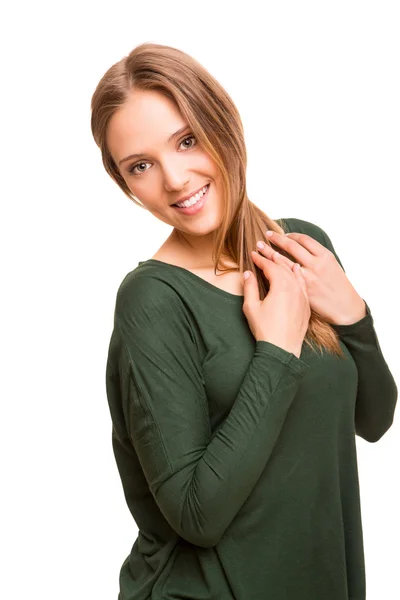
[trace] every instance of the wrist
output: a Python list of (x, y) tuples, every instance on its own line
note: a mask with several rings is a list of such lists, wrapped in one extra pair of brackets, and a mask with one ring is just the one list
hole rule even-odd
[(349, 313), (340, 317), (340, 319), (337, 319), (335, 324), (344, 325), (350, 325), (356, 323), (367, 315), (366, 305), (364, 300), (361, 298), (356, 308)]

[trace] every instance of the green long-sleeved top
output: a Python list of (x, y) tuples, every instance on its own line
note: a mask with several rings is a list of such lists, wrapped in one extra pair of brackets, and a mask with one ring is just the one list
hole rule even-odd
[[(243, 298), (218, 288), (185, 269), (152, 259), (142, 262), (124, 278), (118, 290), (106, 371), (106, 388), (112, 423), (112, 445), (127, 504), (138, 529), (138, 535), (120, 570), (118, 600), (365, 600), (365, 571), (355, 434), (376, 443), (392, 424), (398, 389), (381, 351), (369, 306), (363, 319), (349, 325), (334, 325), (346, 358), (327, 353), (315, 353), (304, 343), (299, 357), (271, 343), (254, 339), (242, 310)], [(296, 218), (278, 220), (285, 230), (306, 233), (330, 249), (340, 261), (327, 234), (319, 226)]]

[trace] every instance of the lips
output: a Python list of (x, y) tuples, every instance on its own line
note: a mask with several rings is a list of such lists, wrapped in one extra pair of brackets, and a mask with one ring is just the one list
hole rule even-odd
[[(203, 190), (205, 186), (203, 186), (196, 191), (190, 194), (190, 195), (183, 199), (178, 200), (177, 203), (173, 203), (172, 206), (177, 206), (178, 201), (180, 203), (181, 203), (187, 200), (188, 200), (194, 196), (202, 190)], [(206, 185), (208, 185), (207, 183)]]
[(180, 214), (188, 216), (198, 214), (203, 208), (207, 201), (210, 187), (210, 184), (207, 184), (205, 194), (194, 204), (188, 207), (179, 207), (175, 205), (172, 205)]

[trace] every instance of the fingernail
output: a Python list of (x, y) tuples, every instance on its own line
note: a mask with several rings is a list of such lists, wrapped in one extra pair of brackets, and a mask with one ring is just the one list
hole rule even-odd
[(267, 230), (266, 234), (269, 238), (270, 237), (272, 236), (274, 232), (270, 230)]
[(264, 247), (264, 243), (262, 241), (258, 241), (257, 243), (257, 247), (261, 249)]
[(243, 276), (245, 281), (246, 280), (248, 280), (246, 279), (250, 276), (250, 272), (249, 271), (245, 271)]

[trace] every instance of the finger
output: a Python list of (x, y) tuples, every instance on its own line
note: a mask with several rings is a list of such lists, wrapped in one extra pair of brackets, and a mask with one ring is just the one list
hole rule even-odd
[[(287, 257), (284, 256), (277, 251), (274, 250), (270, 245), (263, 242), (262, 240), (257, 243), (258, 252), (270, 259), (279, 264), (284, 265), (292, 270), (295, 263)], [(262, 246), (258, 246), (261, 242)]]
[(307, 285), (304, 277), (302, 268), (298, 263), (294, 263), (293, 270), (293, 271), (299, 282), (304, 294), (305, 294), (308, 299), (308, 294)]
[(262, 271), (264, 275), (269, 282), (270, 286), (274, 286), (274, 279), (279, 277), (279, 272), (276, 268), (283, 267), (287, 271), (292, 272), (292, 269), (287, 265), (275, 263), (274, 261), (257, 253), (252, 250), (251, 255), (254, 262)]
[(251, 257), (256, 265), (261, 269), (268, 280), (270, 280), (273, 272), (279, 265), (275, 264), (272, 260), (259, 254), (258, 252), (252, 251), (251, 253)]
[(327, 249), (325, 246), (309, 235), (296, 232), (288, 232), (284, 237), (295, 240), (304, 247), (312, 254), (315, 256), (319, 255), (325, 251), (325, 253)]
[(296, 238), (292, 238), (287, 235), (280, 234), (276, 232), (268, 231), (269, 235), (267, 237), (271, 243), (283, 249), (292, 256), (301, 264), (309, 267), (312, 266), (313, 260), (315, 256), (319, 256), (322, 252), (326, 250), (324, 247), (311, 237), (304, 234), (296, 234)]
[(305, 248), (312, 254), (316, 256), (320, 254), (322, 250), (326, 250), (326, 247), (309, 235), (296, 232), (291, 232), (284, 235), (283, 237), (288, 238), (295, 241), (301, 245)]
[(244, 274), (244, 275), (248, 273), (248, 277), (244, 277), (243, 287), (244, 293), (244, 298), (245, 304), (250, 305), (257, 303), (255, 302), (260, 302), (260, 293), (258, 285), (257, 279), (254, 274), (248, 269)]

